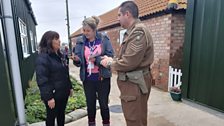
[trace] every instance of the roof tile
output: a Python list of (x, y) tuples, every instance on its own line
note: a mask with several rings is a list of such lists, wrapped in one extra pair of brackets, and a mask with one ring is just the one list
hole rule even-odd
[[(139, 11), (139, 17), (142, 17), (159, 12), (164, 11), (167, 7), (169, 0), (134, 0), (134, 2), (138, 5)], [(99, 29), (102, 28), (112, 25), (116, 24), (118, 23), (117, 18), (118, 7), (117, 7), (113, 9), (112, 10), (101, 15), (99, 17), (101, 21), (98, 27)], [(186, 9), (187, 0), (178, 0), (178, 9)], [(81, 29), (79, 29), (71, 35), (71, 37), (76, 36), (80, 34), (81, 34)]]

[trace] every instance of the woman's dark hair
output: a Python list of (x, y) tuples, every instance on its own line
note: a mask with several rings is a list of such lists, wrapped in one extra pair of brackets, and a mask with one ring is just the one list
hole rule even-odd
[(39, 52), (42, 53), (53, 53), (54, 51), (52, 45), (53, 39), (59, 39), (59, 34), (57, 32), (53, 31), (48, 31), (44, 33), (39, 44)]
[(133, 18), (137, 19), (139, 15), (139, 12), (138, 7), (135, 2), (131, 1), (126, 1), (122, 3), (119, 7), (123, 15), (126, 11), (128, 11), (132, 14)]

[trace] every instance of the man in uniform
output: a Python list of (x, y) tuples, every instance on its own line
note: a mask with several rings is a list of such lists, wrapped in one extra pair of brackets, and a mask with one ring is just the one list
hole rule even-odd
[(106, 67), (110, 67), (118, 72), (118, 77), (117, 82), (119, 89), (121, 93), (120, 97), (123, 111), (127, 126), (147, 126), (147, 102), (149, 97), (152, 81), (152, 77), (150, 73), (150, 66), (153, 61), (154, 55), (152, 38), (148, 29), (144, 24), (142, 24), (138, 18), (138, 8), (136, 4), (132, 1), (126, 1), (121, 4), (118, 11), (118, 20), (122, 28), (127, 29), (124, 35), (124, 39), (121, 46), (120, 50), (116, 59), (114, 59), (104, 56), (101, 64)]

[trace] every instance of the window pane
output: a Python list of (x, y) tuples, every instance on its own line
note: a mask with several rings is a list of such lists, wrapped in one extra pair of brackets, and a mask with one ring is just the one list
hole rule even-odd
[(18, 19), (19, 23), (20, 32), (21, 42), (23, 52), (23, 56), (26, 57), (30, 55), (28, 55), (29, 53), (29, 46), (28, 41), (27, 30), (26, 25), (20, 18)]

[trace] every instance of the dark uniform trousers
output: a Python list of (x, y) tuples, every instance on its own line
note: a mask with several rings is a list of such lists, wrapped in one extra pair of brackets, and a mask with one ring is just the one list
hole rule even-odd
[(147, 126), (147, 103), (149, 96), (151, 88), (152, 81), (152, 77), (151, 74), (147, 73), (149, 74), (144, 75), (145, 82), (149, 92), (147, 94), (143, 94), (137, 84), (131, 83), (133, 82), (117, 80), (117, 83), (121, 93), (120, 97), (123, 111), (124, 116), (126, 120), (127, 126)]

